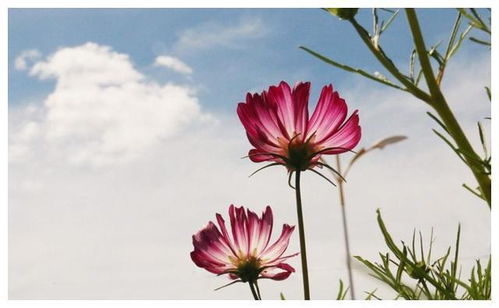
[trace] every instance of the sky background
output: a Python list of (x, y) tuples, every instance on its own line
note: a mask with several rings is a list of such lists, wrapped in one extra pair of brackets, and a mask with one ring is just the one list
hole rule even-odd
[[(462, 246), (463, 274), (476, 258), (486, 258), (490, 250), (490, 213), (485, 204), (460, 187), (463, 182), (475, 184), (469, 171), (430, 129), (436, 126), (425, 114), (427, 107), (407, 94), (392, 90), (324, 64), (298, 48), (301, 44), (352, 66), (383, 73), (349, 25), (318, 9), (9, 9), (9, 298), (17, 299), (250, 299), (247, 285), (235, 285), (216, 292), (212, 290), (228, 281), (196, 267), (190, 259), (191, 236), (219, 213), (226, 216), (229, 204), (244, 205), (260, 213), (268, 203), (274, 208), (275, 231), (284, 223), (296, 224), (293, 191), (288, 188), (285, 169), (268, 169), (248, 179), (258, 165), (242, 159), (250, 147), (234, 109), (248, 92), (259, 92), (281, 81), (312, 81), (310, 108), (314, 107), (322, 86), (331, 83), (349, 105), (350, 110), (359, 109), (363, 136), (359, 148), (391, 135), (406, 135), (410, 139), (362, 158), (349, 175), (346, 191), (353, 254), (373, 259), (386, 250), (375, 220), (375, 208), (380, 208), (395, 238), (410, 241), (414, 227), (428, 237), (433, 226), (436, 239), (435, 252), (443, 253), (454, 240), (458, 223), (462, 223)], [(337, 189), (307, 172), (303, 179), (303, 198), (308, 247), (312, 299), (335, 299), (339, 279), (347, 280)], [(447, 98), (473, 143), (479, 146), (476, 122), (490, 115), (490, 105), (482, 87), (490, 85), (490, 50), (467, 41), (447, 70), (443, 86)], [(412, 46), (403, 12), (383, 35), (381, 43), (394, 62), (406, 69)], [(450, 9), (418, 10), (428, 46), (442, 40), (444, 46), (457, 12)], [(284, 282), (262, 281), (263, 298), (278, 299), (280, 291), (292, 300), (302, 297), (299, 258), (290, 260), (297, 272)], [(379, 287), (360, 264), (353, 263), (357, 294)], [(357, 17), (368, 28), (371, 23), (371, 10), (363, 9)], [(288, 252), (298, 251), (298, 234), (293, 235)], [(390, 298), (393, 293), (381, 287), (378, 295)]]

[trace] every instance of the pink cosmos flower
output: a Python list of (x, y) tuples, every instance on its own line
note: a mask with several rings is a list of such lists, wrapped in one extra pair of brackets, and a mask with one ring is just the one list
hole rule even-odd
[(321, 155), (330, 154), (337, 154), (352, 150), (359, 142), (361, 134), (357, 109), (347, 120), (347, 106), (344, 99), (340, 98), (338, 92), (333, 92), (332, 85), (324, 86), (314, 112), (309, 118), (308, 106), (310, 82), (298, 83), (292, 90), (286, 82), (282, 82), (277, 86), (272, 86), (261, 94), (247, 94), (246, 101), (238, 104), (237, 113), (246, 131), (248, 139), (254, 148), (249, 151), (249, 158), (255, 162), (270, 161), (274, 165), (284, 165), (291, 171), (304, 171), (324, 164), (319, 161)]
[(229, 210), (232, 237), (226, 228), (224, 220), (220, 214), (215, 214), (219, 227), (210, 221), (207, 226), (193, 236), (194, 251), (191, 252), (191, 258), (196, 265), (218, 275), (228, 274), (230, 279), (244, 282), (255, 283), (257, 279), (266, 278), (277, 280), (285, 280), (295, 269), (285, 262), (289, 258), (298, 254), (283, 256), (295, 227), (284, 224), (281, 235), (275, 243), (269, 245), (273, 223), (272, 209), (268, 205), (260, 218), (253, 212), (242, 207), (235, 207), (231, 205)]

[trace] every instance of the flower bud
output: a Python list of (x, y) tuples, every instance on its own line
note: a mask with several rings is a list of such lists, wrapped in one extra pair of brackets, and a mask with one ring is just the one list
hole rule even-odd
[(328, 8), (327, 11), (333, 15), (339, 17), (340, 19), (349, 20), (355, 17), (356, 13), (357, 15), (358, 8)]
[(420, 280), (424, 279), (426, 275), (430, 270), (430, 268), (426, 265), (424, 261), (418, 261), (415, 265), (414, 267), (409, 267), (407, 271), (410, 277), (414, 279)]

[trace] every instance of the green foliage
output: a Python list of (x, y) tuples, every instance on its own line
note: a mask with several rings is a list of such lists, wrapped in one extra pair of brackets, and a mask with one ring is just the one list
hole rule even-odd
[(299, 47), (312, 55), (317, 58), (331, 65), (349, 72), (353, 72), (365, 77), (383, 84), (397, 89), (407, 91), (398, 85), (387, 79), (375, 74), (371, 74), (361, 69), (356, 68), (343, 64), (341, 64), (331, 59), (304, 46)]
[[(452, 258), (450, 246), (442, 257), (432, 258), (433, 232), (430, 237), (428, 247), (424, 248), (422, 234), (419, 232), (419, 246), (416, 250), (417, 239), (414, 231), (411, 245), (406, 245), (402, 240), (401, 245), (396, 245), (385, 225), (379, 210), (377, 210), (377, 220), (386, 244), (390, 251), (380, 255), (381, 262), (372, 262), (358, 256), (354, 257), (371, 270), (371, 275), (392, 288), (397, 294), (396, 299), (402, 298), (409, 300), (423, 299), (438, 300), (479, 300), (490, 299), (491, 293), (491, 268), (490, 257), (486, 268), (482, 267), (481, 263), (478, 259), (467, 281), (461, 280), (461, 272), (458, 268), (460, 233), (460, 226), (458, 230)], [(375, 290), (368, 294), (366, 299), (379, 298), (374, 295)]]
[[(455, 21), (451, 29), (445, 49), (441, 49), (441, 41), (427, 49), (421, 31), (415, 9), (405, 9), (413, 40), (414, 46), (409, 59), (409, 70), (406, 74), (398, 68), (383, 49), (380, 43), (382, 34), (386, 31), (398, 15), (398, 11), (386, 10), (390, 15), (384, 19), (380, 18), (379, 13), (380, 9), (373, 9), (373, 26), (371, 34), (361, 25), (357, 22), (354, 15), (348, 19), (366, 46), (377, 60), (391, 75), (395, 81), (390, 80), (379, 72), (370, 73), (362, 69), (343, 64), (309, 48), (301, 46), (300, 48), (324, 62), (337, 68), (360, 75), (390, 87), (407, 92), (424, 102), (434, 109), (435, 113), (427, 113), (445, 132), (434, 130), (435, 134), (449, 146), (468, 167), (475, 177), (478, 186), (474, 190), (464, 183), (463, 186), (475, 195), (485, 201), (490, 208), (491, 204), (491, 157), (486, 145), (482, 127), (479, 122), (479, 133), (484, 154), (480, 155), (475, 151), (454, 115), (440, 88), (448, 63), (460, 48), (472, 29), (477, 29), (490, 35), (490, 26), (482, 18), (475, 9), (458, 9)], [(428, 89), (422, 88), (418, 85), (424, 77)], [(471, 38), (473, 42), (491, 44), (476, 38)], [(469, 24), (463, 29), (463, 19), (468, 20)], [(490, 100), (490, 90), (486, 88), (487, 93)], [(416, 60), (419, 59), (419, 66)]]
[[(392, 80), (377, 72), (370, 72), (344, 64), (307, 47), (300, 48), (329, 65), (364, 77), (390, 87), (410, 93), (433, 109), (428, 115), (439, 126), (439, 130), (434, 129), (435, 134), (445, 143), (472, 172), (476, 180), (476, 188), (472, 188), (466, 184), (461, 185), (491, 207), (491, 155), (486, 140), (482, 123), (478, 121), (478, 134), (482, 147), (483, 155), (477, 154), (462, 129), (443, 93), (441, 87), (448, 63), (457, 53), (467, 38), (476, 43), (490, 46), (490, 42), (484, 39), (469, 36), (475, 29), (490, 36), (490, 18), (487, 24), (475, 9), (459, 9), (447, 40), (438, 42), (427, 49), (415, 10), (409, 8), (405, 10), (414, 47), (409, 57), (408, 73), (398, 68), (381, 46), (381, 36), (398, 16), (398, 11), (378, 9), (372, 9), (373, 25), (371, 33), (355, 20), (355, 14), (345, 17), (351, 24), (367, 48), (375, 58), (391, 76)], [(396, 292), (396, 299), (469, 300), (482, 300), (491, 298), (491, 265), (490, 258), (485, 268), (478, 259), (467, 279), (462, 279), (459, 258), (460, 226), (458, 230), (454, 248), (449, 247), (444, 255), (437, 257), (432, 256), (433, 230), (428, 244), (424, 245), (422, 234), (417, 237), (415, 231), (410, 246), (404, 243), (396, 244), (387, 229), (378, 210), (378, 223), (389, 251), (379, 254), (380, 261), (374, 263), (359, 256), (354, 257), (370, 270), (370, 274), (384, 283)], [(373, 148), (362, 148), (356, 155), (347, 169), (341, 174), (345, 176), (353, 162)], [(337, 299), (344, 299), (346, 292), (341, 279)], [(376, 289), (366, 293), (366, 300), (377, 299)], [(381, 11), (390, 13), (385, 19), (380, 18)], [(398, 138), (389, 140), (387, 144), (402, 140)], [(490, 88), (484, 87), (490, 100)], [(424, 79), (427, 87), (421, 87), (420, 82)], [(338, 12), (327, 11), (338, 17)]]
[(348, 287), (346, 288), (345, 289), (344, 284), (342, 280), (340, 278), (339, 283), (340, 284), (339, 289), (337, 295), (336, 300), (345, 300), (347, 294), (349, 289)]
[[(468, 19), (470, 27), (480, 30), (484, 33), (490, 37), (491, 33), (490, 26), (490, 17), (488, 21), (488, 24), (483, 21), (483, 19), (474, 8), (465, 9), (460, 7), (458, 10), (460, 14), (461, 14)], [(479, 39), (475, 37), (470, 37), (469, 39), (474, 42), (486, 46), (491, 47), (490, 38), (488, 41), (483, 39)]]

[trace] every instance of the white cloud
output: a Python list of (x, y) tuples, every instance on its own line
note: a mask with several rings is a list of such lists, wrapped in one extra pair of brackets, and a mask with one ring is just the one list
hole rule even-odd
[[(225, 216), (229, 203), (244, 205), (259, 211), (269, 204), (274, 208), (276, 232), (282, 223), (297, 224), (293, 192), (287, 185), (286, 171), (282, 168), (270, 168), (248, 179), (247, 175), (261, 166), (239, 158), (247, 153), (249, 144), (235, 113), (217, 116), (218, 124), (173, 135), (128, 163), (92, 168), (52, 159), (52, 149), (65, 150), (42, 138), (42, 146), (30, 147), (31, 155), (21, 163), (11, 162), (9, 166), (9, 298), (16, 299), (251, 299), (248, 286), (240, 283), (216, 292), (212, 290), (228, 281), (195, 267), (188, 256), (192, 248), (191, 236), (218, 212)], [(406, 134), (410, 139), (363, 157), (350, 172), (346, 189), (347, 210), (349, 217), (352, 252), (372, 260), (379, 258), (376, 252), (387, 252), (375, 220), (375, 208), (381, 208), (387, 225), (395, 238), (410, 241), (413, 228), (421, 229), (426, 236), (434, 226), (436, 238), (433, 255), (442, 254), (454, 241), (458, 221), (462, 226), (461, 256), (464, 278), (475, 258), (486, 257), (490, 249), (490, 212), (485, 204), (460, 187), (462, 182), (475, 183), (469, 171), (430, 130), (436, 126), (423, 112), (428, 109), (405, 93), (390, 89), (373, 89), (370, 83), (360, 83), (359, 88), (341, 92), (351, 107), (359, 108), (363, 133), (362, 145), (367, 145), (387, 135)], [(341, 221), (336, 188), (306, 171), (303, 178), (303, 201), (313, 299), (335, 299), (339, 278), (346, 282)], [(466, 133), (476, 137), (476, 126), (468, 117), (490, 110), (485, 97), (476, 95), (491, 78), (486, 74), (471, 78), (478, 71), (486, 72), (491, 63), (486, 60), (454, 67), (455, 80), (449, 79), (446, 88), (449, 98), (458, 98), (464, 103), (473, 101), (466, 110), (458, 107), (457, 117), (467, 119)], [(29, 114), (9, 109), (11, 127), (22, 127), (15, 139), (32, 139), (50, 123), (45, 113), (31, 110)], [(298, 272), (283, 282), (261, 281), (264, 299), (278, 299), (281, 291), (290, 299), (300, 299), (302, 292), (299, 258), (289, 260)], [(392, 294), (367, 275), (365, 269), (354, 261), (357, 294), (378, 288), (378, 294), (388, 299)], [(290, 252), (298, 251), (298, 233), (291, 238)], [(80, 140), (80, 131), (72, 129), (72, 134)], [(313, 85), (315, 95), (320, 91), (320, 85)], [(149, 87), (136, 80), (145, 90)], [(154, 119), (155, 115), (143, 113)], [(100, 124), (91, 122), (90, 127)]]
[(148, 80), (134, 68), (128, 56), (114, 51), (110, 47), (98, 45), (94, 43), (87, 43), (81, 46), (62, 48), (45, 60), (35, 63), (29, 74), (42, 79), (56, 79), (56, 87), (36, 113), (37, 119), (28, 119), (11, 136), (11, 160), (20, 159), (34, 151), (30, 147), (42, 146), (56, 157), (76, 163), (107, 164), (131, 160), (176, 134), (189, 125), (207, 118), (201, 111), (194, 89), (170, 83), (160, 84)]
[(219, 47), (240, 48), (241, 44), (248, 40), (263, 37), (268, 33), (268, 29), (260, 18), (254, 17), (242, 19), (236, 24), (232, 24), (209, 22), (204, 23), (185, 30), (180, 33), (178, 40), (174, 46), (174, 50), (178, 52), (184, 52), (190, 50), (209, 49), (207, 48)]
[(193, 71), (192, 68), (185, 63), (181, 60), (175, 57), (162, 55), (164, 56), (158, 56), (155, 60), (155, 66), (161, 66), (169, 68), (179, 73), (184, 74), (192, 74)]
[(15, 69), (20, 70), (24, 70), (28, 69), (28, 63), (37, 60), (41, 55), (41, 54), (38, 50), (34, 49), (29, 49), (31, 50), (25, 50), (18, 55), (15, 60)]
[(143, 75), (136, 70), (127, 55), (112, 51), (110, 47), (106, 46), (101, 46), (95, 43), (90, 42), (83, 45), (75, 47), (68, 47), (60, 49), (44, 61), (35, 63), (30, 71), (30, 75), (39, 77), (41, 79), (57, 79), (57, 89), (64, 88), (70, 88), (90, 86), (119, 86), (131, 83), (137, 83), (143, 79)]

